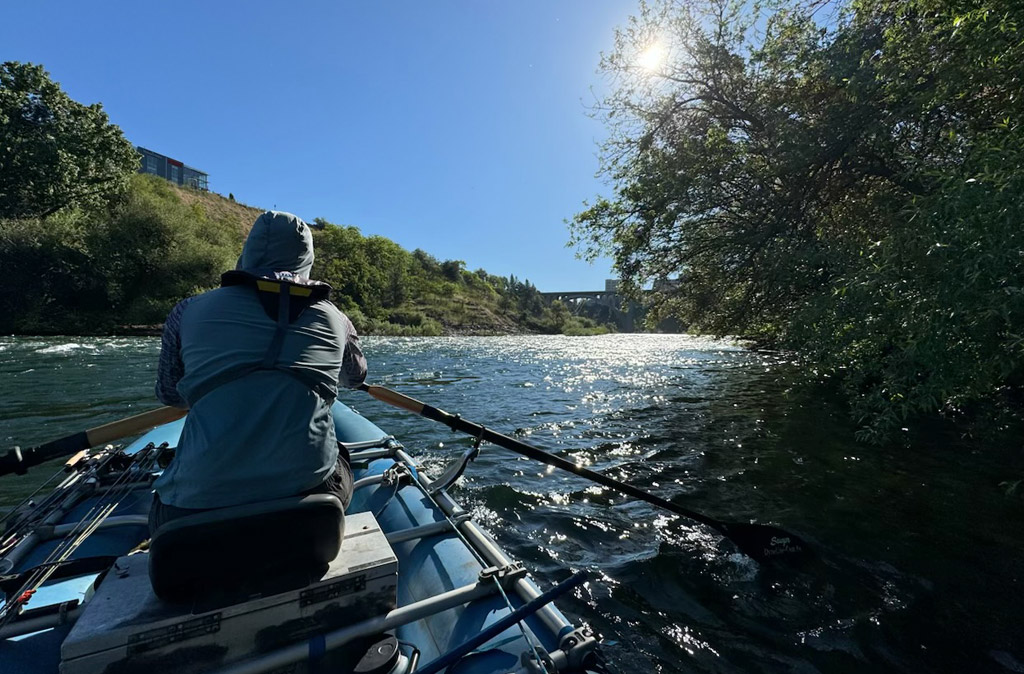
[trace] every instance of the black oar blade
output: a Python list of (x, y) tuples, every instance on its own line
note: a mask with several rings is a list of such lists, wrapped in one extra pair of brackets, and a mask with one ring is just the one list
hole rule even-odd
[(800, 565), (809, 561), (814, 557), (810, 546), (800, 538), (779, 528), (770, 525), (737, 523), (723, 523), (721, 530), (728, 538), (734, 542), (741, 552), (761, 563)]

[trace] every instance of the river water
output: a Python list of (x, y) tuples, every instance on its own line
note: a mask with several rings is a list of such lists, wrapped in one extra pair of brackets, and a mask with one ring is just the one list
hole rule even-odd
[[(914, 446), (874, 447), (858, 445), (842, 408), (818, 389), (796, 384), (803, 374), (782, 354), (756, 353), (729, 342), (677, 335), (612, 335), (599, 337), (365, 338), (371, 382), (384, 384), (697, 510), (728, 521), (772, 522), (809, 540), (821, 558), (808, 573), (793, 574), (759, 568), (704, 527), (618, 496), (489, 445), (452, 492), (545, 587), (565, 577), (568, 569), (590, 569), (593, 581), (559, 606), (575, 620), (603, 635), (612, 669), (622, 672), (1024, 672), (1024, 501), (1006, 496), (998, 483), (1024, 475), (1020, 438), (979, 446), (941, 428)], [(0, 446), (31, 445), (156, 406), (152, 386), (160, 341), (150, 338), (0, 338)], [(430, 473), (470, 442), (443, 427), (375, 402), (359, 392), (344, 392), (341, 399), (399, 438)], [(14, 499), (32, 478), (9, 477), (0, 482), (0, 501)]]

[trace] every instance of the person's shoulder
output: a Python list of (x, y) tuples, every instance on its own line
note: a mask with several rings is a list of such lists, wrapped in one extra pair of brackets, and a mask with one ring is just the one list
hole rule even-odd
[(191, 304), (198, 304), (222, 298), (229, 298), (233, 296), (246, 296), (252, 294), (245, 286), (226, 286), (212, 289), (189, 297), (181, 302)]
[(334, 327), (341, 329), (350, 330), (351, 322), (345, 313), (341, 310), (329, 300), (325, 299), (313, 303), (308, 309), (311, 313), (322, 317)]
[[(229, 301), (232, 295), (237, 293), (236, 287), (219, 287), (194, 295), (185, 298), (177, 303), (171, 313), (172, 316), (182, 317), (191, 307), (195, 310), (188, 312), (191, 314), (196, 312), (203, 313), (204, 309), (199, 308), (205, 306), (207, 310), (215, 310), (217, 301), (221, 299), (225, 301)], [(214, 301), (213, 305), (208, 304)]]
[(164, 332), (165, 336), (169, 334), (177, 334), (180, 329), (185, 311), (200, 296), (190, 296), (179, 301), (170, 311), (164, 321)]
[(193, 303), (203, 295), (194, 295), (185, 298), (176, 303), (176, 304), (172, 309), (169, 315), (172, 316), (180, 316), (189, 305)]

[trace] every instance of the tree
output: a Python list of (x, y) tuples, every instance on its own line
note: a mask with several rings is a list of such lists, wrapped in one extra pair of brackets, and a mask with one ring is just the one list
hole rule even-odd
[(433, 256), (421, 249), (417, 248), (412, 253), (413, 257), (423, 271), (429, 274), (439, 274), (441, 270), (440, 262)]
[(62, 209), (71, 207), (94, 208), (106, 205), (109, 199), (125, 191), (130, 177), (138, 167), (139, 158), (131, 144), (124, 139), (119, 128), (111, 123), (99, 103), (85, 106), (70, 99), (39, 65), (9, 61), (0, 65), (0, 206), (0, 218), (46, 217)]
[(462, 281), (462, 273), (465, 268), (465, 262), (461, 260), (447, 260), (441, 263), (441, 273), (446, 279), (452, 282), (458, 283)]
[(9, 273), (4, 293), (0, 294), (0, 332), (63, 334), (97, 333), (122, 325), (159, 323), (180, 298), (217, 286), (221, 273), (232, 266), (242, 245), (237, 221), (209, 216), (201, 204), (182, 201), (180, 190), (156, 176), (137, 174), (131, 177), (128, 192), (114, 207), (90, 214), (79, 209), (67, 209), (44, 219), (0, 219), (0, 267)]
[[(610, 251), (630, 296), (651, 284), (652, 319), (673, 315), (699, 330), (721, 334), (743, 334), (799, 350), (822, 371), (834, 373), (847, 387), (854, 413), (870, 436), (882, 438), (912, 415), (994, 398), (998, 390), (1024, 382), (1024, 275), (1021, 186), (1024, 169), (1024, 85), (1018, 65), (1024, 57), (1024, 5), (1001, 0), (856, 0), (840, 7), (831, 21), (818, 22), (822, 2), (783, 1), (760, 5), (716, 1), (697, 5), (666, 0), (642, 10), (617, 36), (616, 49), (601, 63), (618, 84), (600, 109), (612, 132), (602, 154), (604, 169), (616, 191), (575, 216), (573, 237), (586, 256)], [(639, 58), (658, 41), (666, 62)]]

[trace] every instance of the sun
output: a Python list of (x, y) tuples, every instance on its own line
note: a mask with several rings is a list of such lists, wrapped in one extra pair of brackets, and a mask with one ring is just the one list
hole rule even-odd
[(667, 56), (667, 50), (661, 42), (655, 41), (649, 45), (638, 57), (637, 63), (640, 67), (649, 72), (654, 72), (660, 69), (666, 60)]

